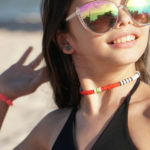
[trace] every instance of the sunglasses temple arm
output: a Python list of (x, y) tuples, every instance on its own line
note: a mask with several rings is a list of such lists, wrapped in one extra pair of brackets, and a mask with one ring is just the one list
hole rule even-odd
[(75, 11), (73, 14), (69, 15), (66, 19), (66, 21), (68, 21), (74, 18), (77, 14)]

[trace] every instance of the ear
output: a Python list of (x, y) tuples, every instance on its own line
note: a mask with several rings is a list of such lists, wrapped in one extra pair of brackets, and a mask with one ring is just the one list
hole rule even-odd
[(58, 31), (57, 34), (57, 42), (59, 46), (63, 52), (63, 53), (68, 54), (72, 54), (74, 51), (73, 47), (71, 46), (71, 42), (69, 42), (71, 37), (70, 38), (69, 34), (65, 33), (63, 33), (60, 31)]

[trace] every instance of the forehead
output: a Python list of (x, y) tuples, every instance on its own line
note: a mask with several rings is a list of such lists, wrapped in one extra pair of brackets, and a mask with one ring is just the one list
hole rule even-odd
[[(86, 3), (93, 1), (95, 0), (74, 0), (72, 6), (76, 8), (77, 7), (79, 7), (85, 4)], [(121, 4), (123, 4), (127, 1), (125, 0), (106, 0), (104, 1), (108, 1), (112, 2), (118, 6)]]

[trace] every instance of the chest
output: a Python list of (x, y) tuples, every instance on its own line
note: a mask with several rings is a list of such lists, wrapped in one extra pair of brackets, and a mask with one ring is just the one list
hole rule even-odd
[[(130, 150), (137, 150), (135, 149), (142, 150), (149, 150), (150, 145), (149, 142), (150, 132), (148, 127), (147, 129), (142, 116), (142, 115), (138, 113), (133, 112), (132, 107), (130, 108), (129, 106), (128, 112), (123, 112), (127, 114), (125, 114), (119, 117), (118, 116), (117, 111), (112, 113), (107, 113), (101, 117), (89, 120), (82, 119), (82, 122), (81, 120), (77, 118), (76, 122), (75, 133), (75, 140), (78, 150), (97, 150), (97, 146), (98, 148), (103, 149), (103, 147), (107, 147), (107, 149), (113, 149)], [(100, 148), (99, 145), (103, 146)], [(123, 147), (122, 146), (122, 145), (127, 145)]]
[(74, 111), (73, 110), (64, 126), (59, 135), (57, 135), (57, 139), (53, 145), (52, 143), (53, 147), (52, 150), (59, 150), (63, 149), (70, 150), (101, 150), (99, 149), (106, 150), (149, 150), (150, 146), (150, 128), (148, 127), (148, 123), (146, 123), (143, 116), (143, 112), (141, 108), (134, 107), (134, 110), (129, 104), (128, 108), (127, 105), (123, 105), (116, 110), (105, 113), (100, 115), (100, 117), (96, 118), (90, 118), (86, 119)]

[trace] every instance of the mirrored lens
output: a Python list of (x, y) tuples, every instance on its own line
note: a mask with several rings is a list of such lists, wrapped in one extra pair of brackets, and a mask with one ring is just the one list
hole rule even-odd
[(102, 33), (107, 31), (111, 28), (113, 27), (116, 22), (118, 14), (118, 10), (116, 6), (112, 3), (107, 1), (95, 1), (88, 3), (81, 7), (80, 10), (80, 16), (83, 21), (83, 22), (87, 27), (93, 31), (98, 33)]
[(127, 4), (126, 6), (129, 12), (135, 21), (136, 21), (140, 24), (149, 24), (150, 22), (150, 0), (128, 0)]

